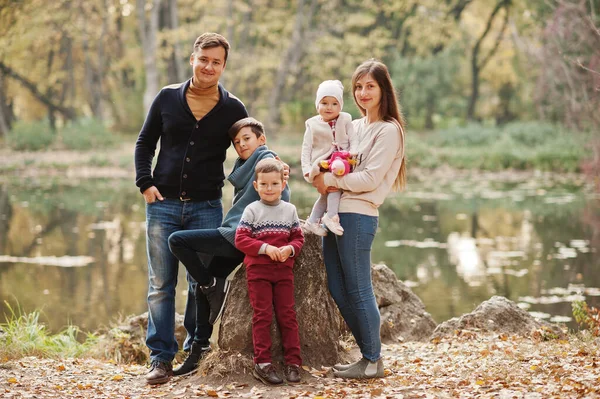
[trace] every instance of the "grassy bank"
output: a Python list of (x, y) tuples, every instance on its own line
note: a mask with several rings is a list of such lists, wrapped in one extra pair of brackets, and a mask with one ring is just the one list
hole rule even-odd
[(23, 313), (19, 308), (15, 309), (6, 303), (9, 312), (4, 323), (0, 323), (0, 357), (3, 361), (21, 358), (27, 356), (35, 356), (45, 358), (66, 358), (87, 356), (97, 343), (96, 335), (91, 333), (84, 333), (77, 326), (69, 325), (58, 334), (51, 334), (46, 327), (40, 320), (40, 311), (34, 311), (30, 313)]
[[(599, 139), (591, 132), (587, 133), (572, 131), (560, 126), (541, 122), (515, 122), (502, 126), (489, 126), (474, 124), (429, 132), (412, 131), (408, 126), (406, 141), (406, 151), (409, 167), (432, 169), (443, 167), (492, 171), (511, 170), (537, 170), (555, 172), (582, 172), (586, 164), (591, 171), (600, 168), (594, 156), (594, 146), (600, 148)], [(73, 173), (94, 176), (101, 175), (104, 170), (108, 176), (133, 175), (133, 156), (135, 135), (115, 135), (112, 140), (105, 141), (103, 146), (95, 146), (93, 140), (83, 140), (76, 145), (64, 146), (51, 146), (39, 151), (18, 151), (5, 145), (0, 150), (0, 171), (18, 174), (53, 173)], [(275, 150), (292, 167), (299, 168), (303, 131), (282, 128), (277, 136), (267, 134), (269, 147)], [(230, 147), (225, 170), (230, 170), (236, 155), (234, 150)], [(88, 138), (96, 136), (87, 134)], [(35, 141), (32, 135), (29, 139)]]
[(589, 133), (575, 132), (559, 126), (540, 122), (515, 122), (502, 126), (486, 126), (479, 124), (474, 124), (426, 133), (409, 133), (407, 137), (407, 153), (410, 165), (426, 168), (434, 168), (444, 165), (460, 169), (477, 169), (495, 171), (507, 169), (527, 170), (532, 169), (556, 172), (580, 172), (584, 162), (592, 156), (593, 134)]

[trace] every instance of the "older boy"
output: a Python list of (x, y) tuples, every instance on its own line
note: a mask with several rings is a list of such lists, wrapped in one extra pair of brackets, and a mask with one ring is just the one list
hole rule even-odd
[(246, 207), (237, 228), (235, 242), (236, 247), (246, 255), (244, 259), (250, 301), (253, 309), (252, 330), (254, 353), (253, 376), (266, 384), (274, 385), (283, 383), (272, 364), (270, 327), (272, 319), (272, 309), (274, 305), (283, 342), (285, 365), (284, 374), (289, 383), (300, 383), (300, 368), (301, 364), (299, 335), (294, 302), (294, 279), (293, 272), (294, 258), (300, 253), (304, 240), (295, 205), (281, 201), (281, 195), (286, 187), (281, 164), (271, 159), (266, 159), (259, 162), (256, 166), (255, 180), (253, 184), (261, 199)]
[[(258, 162), (267, 158), (281, 165), (280, 161), (275, 160), (276, 154), (267, 148), (263, 123), (249, 117), (237, 121), (229, 131), (230, 138), (239, 157), (236, 161), (232, 171), (228, 178), (234, 188), (233, 204), (220, 227), (212, 229), (187, 230), (173, 233), (168, 240), (171, 251), (184, 265), (189, 273), (197, 282), (196, 295), (196, 326), (195, 337), (189, 354), (182, 366), (174, 371), (174, 375), (184, 375), (197, 370), (199, 360), (210, 350), (209, 341), (214, 324), (222, 312), (229, 286), (226, 278), (243, 260), (244, 254), (234, 247), (235, 231), (245, 207), (260, 198), (253, 186), (254, 169)], [(290, 191), (286, 188), (282, 194), (283, 201), (289, 201)]]

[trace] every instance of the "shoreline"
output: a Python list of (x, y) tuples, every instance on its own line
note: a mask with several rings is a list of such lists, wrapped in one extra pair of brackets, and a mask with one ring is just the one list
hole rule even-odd
[[(0, 150), (0, 182), (13, 178), (54, 177), (89, 179), (135, 179), (133, 156), (133, 143), (126, 143), (118, 147), (99, 152), (89, 151), (56, 150), (29, 152), (12, 151), (5, 148)], [(488, 178), (492, 180), (508, 182), (517, 182), (534, 178), (548, 178), (554, 176), (559, 176), (576, 181), (586, 181), (600, 188), (599, 178), (580, 172), (545, 171), (536, 169), (514, 169), (510, 168), (498, 170), (474, 169), (463, 169), (444, 164), (431, 168), (426, 168), (418, 166), (411, 166), (409, 160), (408, 167), (410, 180), (423, 181), (440, 177), (463, 178)], [(297, 158), (293, 153), (285, 150), (281, 152), (283, 160), (290, 165), (292, 178), (299, 174), (299, 153)], [(226, 175), (231, 168), (235, 159), (235, 154), (228, 152), (225, 168)]]

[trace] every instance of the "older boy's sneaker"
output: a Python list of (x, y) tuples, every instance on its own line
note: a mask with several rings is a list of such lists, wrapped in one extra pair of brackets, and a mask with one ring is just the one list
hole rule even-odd
[(198, 370), (199, 362), (211, 349), (210, 346), (203, 347), (199, 344), (193, 342), (190, 351), (181, 366), (173, 370), (173, 376), (184, 376), (193, 373)]
[(197, 286), (206, 297), (210, 308), (209, 322), (212, 326), (220, 316), (223, 310), (230, 284), (227, 279), (217, 277), (213, 279), (213, 284), (210, 286)]
[(146, 375), (146, 380), (148, 384), (153, 385), (160, 384), (168, 382), (173, 375), (172, 364), (170, 363), (164, 362), (157, 360), (152, 360), (150, 371)]
[(361, 379), (380, 378), (384, 377), (384, 369), (383, 362), (381, 358), (375, 362), (371, 362), (364, 358), (346, 370), (340, 371), (334, 371), (334, 376), (342, 378), (357, 379)]
[(343, 235), (344, 231), (344, 230), (340, 224), (339, 217), (339, 215), (335, 215), (331, 217), (327, 215), (325, 215), (322, 220), (326, 227), (332, 232), (337, 235)]
[(306, 221), (302, 227), (303, 227), (304, 232), (311, 232), (319, 236), (326, 236), (328, 233), (326, 229), (322, 227), (319, 223), (314, 223), (307, 221)]
[(301, 381), (300, 374), (300, 367), (297, 365), (291, 364), (289, 364), (284, 366), (284, 374), (286, 379), (288, 383), (292, 383), (293, 384), (298, 383)]
[(277, 385), (283, 383), (283, 380), (278, 376), (274, 366), (271, 363), (261, 368), (258, 364), (255, 364), (253, 371), (253, 376), (264, 383), (268, 385)]

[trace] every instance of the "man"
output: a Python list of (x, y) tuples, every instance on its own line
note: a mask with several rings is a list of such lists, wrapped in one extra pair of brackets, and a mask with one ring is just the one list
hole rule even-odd
[[(148, 385), (166, 383), (173, 376), (172, 361), (179, 348), (174, 336), (175, 316), (175, 288), (177, 283), (178, 259), (169, 251), (168, 238), (175, 231), (195, 229), (215, 229), (221, 225), (223, 214), (221, 195), (224, 178), (223, 164), (230, 141), (228, 130), (237, 121), (248, 116), (244, 104), (219, 84), (219, 79), (225, 68), (230, 47), (226, 39), (217, 33), (204, 33), (196, 39), (190, 61), (193, 72), (192, 78), (182, 83), (164, 87), (154, 99), (138, 138), (135, 150), (136, 182), (146, 202), (148, 271), (149, 275), (148, 306), (149, 310), (146, 344), (150, 350), (151, 368), (146, 377)], [(189, 351), (194, 337), (195, 324), (195, 302), (193, 297), (196, 282), (188, 276), (189, 285), (184, 324), (188, 334), (183, 349)], [(206, 326), (196, 333), (204, 336), (195, 338), (205, 343), (203, 350), (209, 350), (208, 339), (213, 331), (207, 316), (198, 322)], [(205, 289), (208, 302), (212, 298), (223, 299), (225, 288), (223, 283)], [(152, 173), (152, 163), (159, 138), (161, 143), (156, 165)]]

